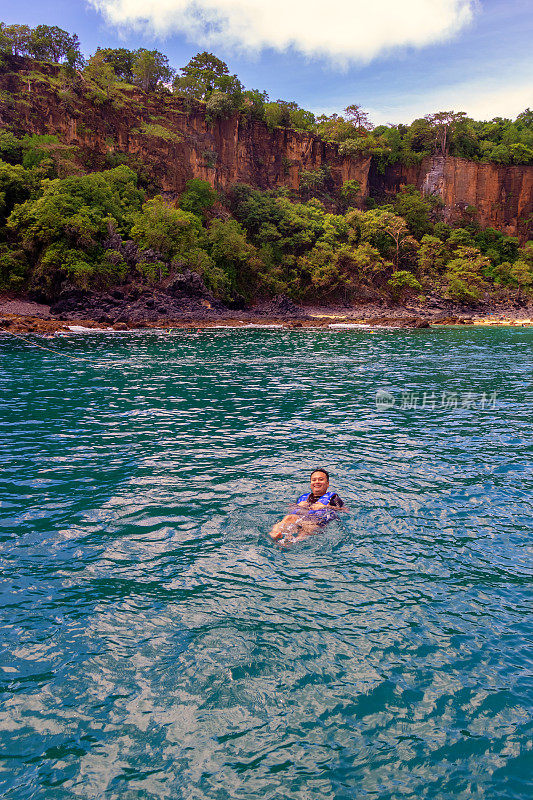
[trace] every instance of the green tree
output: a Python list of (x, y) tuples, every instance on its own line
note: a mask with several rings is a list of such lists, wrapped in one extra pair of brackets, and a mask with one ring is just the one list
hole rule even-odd
[(464, 228), (455, 228), (450, 233), (447, 239), (447, 245), (450, 250), (454, 250), (460, 247), (474, 247), (474, 242), (471, 233)]
[(526, 263), (533, 268), (533, 241), (527, 241), (522, 248), (519, 249), (518, 254), (518, 258)]
[(135, 52), (125, 48), (102, 48), (98, 47), (94, 56), (99, 56), (105, 63), (110, 65), (115, 73), (116, 77), (129, 83), (133, 83), (133, 65), (135, 58)]
[(89, 58), (83, 73), (85, 78), (95, 83), (104, 92), (106, 99), (110, 98), (113, 92), (113, 88), (117, 81), (117, 77), (112, 65), (106, 60), (102, 51), (97, 50), (95, 54)]
[(355, 206), (360, 199), (361, 186), (359, 181), (352, 179), (345, 180), (339, 192), (339, 204), (344, 211), (351, 206)]
[(206, 102), (206, 107), (207, 117), (212, 120), (217, 119), (223, 119), (232, 116), (238, 108), (240, 97), (220, 91), (213, 91)]
[(390, 272), (393, 266), (390, 262), (384, 260), (377, 249), (367, 242), (362, 243), (355, 248), (345, 243), (332, 244), (319, 240), (314, 248), (306, 254), (298, 259), (298, 266), (300, 270), (309, 274), (312, 289), (322, 296), (329, 297), (341, 295), (346, 300), (355, 295), (362, 285), (372, 286)]
[(227, 64), (212, 54), (205, 51), (195, 55), (186, 66), (180, 69), (181, 75), (175, 77), (173, 84), (174, 90), (178, 93), (204, 101), (208, 100), (212, 93), (216, 91), (232, 96), (240, 96), (243, 90), (242, 85), (236, 75), (230, 75)]
[(430, 154), (434, 151), (436, 142), (436, 133), (433, 127), (430, 123), (427, 118), (420, 118), (414, 120), (404, 133), (402, 146), (403, 156), (402, 160), (406, 161), (411, 160), (414, 156), (419, 155), (419, 160), (425, 156)]
[(36, 180), (32, 173), (24, 168), (20, 165), (13, 165), (0, 160), (0, 224), (3, 225), (16, 204), (22, 202), (27, 199), (31, 191), (35, 189)]
[(489, 256), (494, 264), (504, 261), (514, 262), (518, 258), (519, 242), (518, 237), (507, 237), (501, 232), (491, 227), (487, 227), (474, 235), (473, 239), (474, 245), (480, 249), (483, 254)]
[(6, 53), (12, 52), (11, 42), (5, 32), (5, 24), (0, 22), (0, 66), (2, 66), (5, 60), (4, 57)]
[(434, 132), (435, 138), (435, 145), (438, 152), (443, 156), (447, 154), (450, 144), (450, 140), (460, 125), (465, 120), (466, 116), (465, 112), (443, 111), (428, 115), (424, 118)]
[(0, 287), (2, 291), (11, 290), (20, 291), (27, 282), (30, 271), (30, 265), (26, 254), (23, 249), (19, 247), (17, 243), (10, 242), (8, 243), (0, 243)]
[(268, 103), (265, 108), (266, 121), (270, 128), (278, 127), (291, 127), (298, 130), (315, 131), (316, 125), (315, 117), (313, 113), (302, 108), (295, 102), (278, 99), (275, 103)]
[(365, 133), (353, 136), (352, 138), (346, 139), (339, 144), (339, 155), (346, 157), (362, 157), (374, 155), (380, 157), (387, 153), (388, 149), (384, 140), (377, 139), (375, 136)]
[(394, 209), (397, 214), (405, 219), (411, 233), (415, 238), (420, 238), (425, 234), (431, 233), (433, 226), (430, 217), (432, 209), (432, 202), (423, 196), (414, 186), (408, 185), (401, 188), (394, 201)]
[(341, 116), (336, 114), (330, 116), (322, 115), (316, 119), (317, 127), (317, 131), (320, 136), (327, 141), (336, 142), (340, 143), (350, 139), (356, 138), (360, 133), (357, 125)]
[(266, 102), (264, 107), (265, 117), (268, 127), (272, 130), (276, 127), (289, 127), (291, 122), (290, 109), (287, 104), (284, 104), (279, 102)]
[(7, 25), (0, 23), (0, 31), (2, 35), (3, 43), (3, 48), (15, 55), (25, 56), (31, 54), (32, 29), (29, 26), (17, 24)]
[(195, 214), (200, 217), (206, 211), (212, 208), (219, 198), (217, 193), (208, 182), (200, 179), (191, 179), (186, 184), (186, 188), (179, 201), (180, 208), (185, 211)]
[(256, 273), (261, 265), (254, 247), (248, 242), (244, 228), (235, 220), (226, 220), (214, 219), (209, 229), (208, 236), (211, 256), (215, 264), (226, 277), (227, 289), (230, 295), (236, 292), (240, 293), (249, 298), (256, 287)]
[(517, 260), (510, 266), (509, 273), (509, 279), (512, 285), (516, 286), (519, 297), (523, 291), (528, 290), (533, 286), (533, 267), (529, 264), (521, 260)]
[(422, 238), (418, 254), (418, 265), (421, 275), (425, 277), (434, 277), (442, 272), (448, 257), (447, 249), (444, 243), (437, 237), (425, 234)]
[(169, 65), (168, 58), (157, 50), (149, 51), (143, 48), (136, 51), (132, 66), (133, 82), (147, 92), (154, 91), (163, 84), (170, 82), (174, 74), (174, 70)]
[(422, 288), (420, 283), (410, 271), (404, 270), (397, 270), (387, 282), (387, 284), (392, 296), (397, 302), (403, 300), (409, 295), (415, 292), (420, 292)]
[(360, 105), (353, 104), (345, 108), (344, 111), (349, 122), (350, 122), (359, 130), (371, 131), (374, 127), (370, 120), (368, 113), (364, 111)]
[(108, 234), (110, 223), (118, 232), (129, 233), (131, 215), (140, 209), (143, 195), (137, 188), (137, 175), (124, 165), (111, 170), (75, 177), (42, 181), (42, 194), (15, 206), (7, 221), (8, 230), (21, 237), (23, 247), (35, 265), (33, 276), (34, 283), (52, 296), (66, 276), (83, 285), (102, 272), (103, 249), (102, 243)]
[(444, 278), (447, 282), (447, 291), (450, 298), (466, 304), (475, 304), (480, 300), (482, 291), (485, 287), (486, 283), (483, 277), (483, 272), (490, 266), (490, 262), (480, 252), (477, 248), (469, 247), (459, 247), (456, 252), (455, 258), (448, 262)]
[(314, 132), (316, 128), (316, 122), (315, 115), (310, 111), (303, 109), (295, 104), (295, 108), (290, 109), (289, 114), (291, 127), (297, 130), (301, 130), (305, 131)]
[(400, 249), (402, 242), (409, 234), (409, 230), (404, 219), (390, 211), (379, 209), (367, 211), (364, 215), (362, 229), (364, 239), (372, 241), (379, 241), (379, 235), (384, 234), (392, 239), (394, 243), (395, 255), (395, 265), (398, 269), (400, 253)]
[(299, 174), (299, 187), (300, 191), (307, 199), (317, 194), (321, 194), (326, 189), (326, 185), (331, 181), (330, 171), (326, 168), (320, 168), (316, 170), (301, 170)]
[(242, 92), (241, 109), (249, 116), (254, 119), (265, 120), (265, 104), (268, 100), (268, 95), (265, 90), (262, 92), (258, 90), (247, 90)]
[(42, 135), (26, 135), (21, 139), (22, 153), (22, 163), (25, 168), (40, 167), (41, 177), (65, 177), (79, 172), (79, 168), (75, 161), (76, 148), (61, 142), (57, 136), (48, 134)]
[(66, 53), (64, 62), (62, 66), (62, 74), (68, 79), (72, 79), (75, 77), (77, 69), (82, 69), (85, 65), (85, 60), (80, 51), (73, 48), (70, 48)]
[(175, 207), (167, 202), (159, 195), (143, 204), (141, 212), (134, 217), (134, 224), (131, 230), (131, 238), (143, 248), (152, 248), (161, 254), (166, 262), (176, 258), (186, 258), (189, 252), (199, 247), (199, 238), (201, 234), (201, 221), (196, 215)]
[(81, 57), (79, 41), (76, 34), (70, 34), (66, 31), (56, 26), (39, 25), (31, 31), (31, 38), (29, 47), (31, 55), (40, 60), (59, 63), (66, 58), (69, 51), (73, 51)]
[(10, 131), (5, 130), (0, 132), (0, 159), (11, 164), (16, 164), (21, 162), (22, 158), (22, 145), (21, 140)]
[(265, 120), (271, 130), (277, 127), (291, 127), (298, 130), (312, 131), (316, 131), (316, 121), (313, 113), (302, 108), (295, 102), (278, 99), (276, 102), (269, 102), (264, 105)]
[(386, 146), (386, 151), (377, 166), (383, 171), (385, 164), (393, 164), (404, 159), (404, 150), (402, 134), (398, 126), (379, 126), (374, 129), (374, 134), (382, 139)]

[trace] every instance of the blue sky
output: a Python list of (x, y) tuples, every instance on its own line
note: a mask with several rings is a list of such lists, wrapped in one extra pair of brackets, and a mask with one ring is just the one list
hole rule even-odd
[(286, 98), (316, 112), (340, 112), (349, 103), (358, 103), (368, 110), (374, 123), (408, 121), (426, 113), (446, 109), (463, 110), (478, 119), (515, 115), (528, 106), (533, 107), (533, 10), (528, 0), (382, 0), (373, 4), (364, 0), (197, 0), (192, 7), (188, 0), (51, 0), (45, 6), (37, 0), (27, 0), (19, 6), (0, 0), (1, 18), (5, 23), (54, 24), (78, 34), (84, 54), (89, 56), (98, 46), (155, 47), (167, 54), (173, 66), (182, 66), (199, 50), (207, 49), (224, 59), (248, 88), (266, 89), (272, 99)]

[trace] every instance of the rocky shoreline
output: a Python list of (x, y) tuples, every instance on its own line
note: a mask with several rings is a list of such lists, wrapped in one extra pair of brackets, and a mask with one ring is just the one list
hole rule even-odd
[(533, 308), (525, 309), (520, 313), (471, 313), (464, 314), (448, 313), (430, 313), (427, 309), (413, 310), (397, 308), (379, 312), (374, 308), (365, 307), (352, 310), (326, 309), (300, 309), (301, 313), (297, 315), (269, 315), (252, 311), (223, 313), (215, 315), (190, 313), (175, 317), (162, 317), (156, 320), (105, 322), (84, 315), (60, 317), (44, 313), (42, 305), (25, 302), (23, 311), (15, 312), (17, 301), (10, 300), (0, 304), (0, 332), (17, 335), (32, 333), (47, 336), (76, 329), (88, 329), (112, 331), (128, 331), (158, 329), (206, 329), (220, 327), (269, 327), (273, 326), (296, 329), (328, 327), (363, 326), (367, 328), (382, 327), (401, 329), (409, 328), (414, 329), (456, 325), (533, 327)]
[(66, 286), (53, 303), (38, 302), (39, 298), (0, 297), (0, 331), (13, 334), (36, 333), (47, 335), (70, 330), (72, 326), (119, 331), (124, 330), (183, 328), (209, 328), (215, 326), (277, 325), (289, 328), (298, 328), (357, 325), (397, 328), (426, 328), (437, 325), (507, 325), (526, 326), (533, 325), (533, 306), (487, 305), (474, 309), (457, 306), (450, 301), (435, 299), (423, 305), (413, 303), (393, 305), (381, 300), (377, 303), (322, 307), (297, 305), (285, 295), (248, 307), (243, 298), (238, 298), (229, 306), (216, 299), (206, 287), (197, 273), (186, 270), (170, 281), (157, 287), (129, 285), (115, 288), (107, 292), (96, 292)]

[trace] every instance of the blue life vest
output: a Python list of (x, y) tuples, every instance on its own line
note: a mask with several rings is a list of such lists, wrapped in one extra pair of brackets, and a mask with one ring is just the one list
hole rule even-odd
[[(323, 525), (337, 517), (334, 508), (324, 508), (322, 509), (305, 509), (306, 516), (311, 516), (318, 517), (320, 521), (319, 524)], [(319, 502), (326, 506), (327, 506), (332, 498), (335, 494), (335, 492), (328, 492), (313, 502)], [(298, 504), (309, 499), (311, 491), (300, 496), (296, 502)]]

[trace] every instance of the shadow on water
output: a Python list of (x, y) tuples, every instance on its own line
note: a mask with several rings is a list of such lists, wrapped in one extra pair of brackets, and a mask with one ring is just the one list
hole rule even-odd
[[(0, 779), (6, 798), (278, 798), (448, 798), (476, 800), (529, 797), (528, 751), (533, 707), (530, 684), (531, 479), (530, 330), (395, 331), (212, 331), (203, 335), (67, 336), (53, 343), (59, 354), (34, 352), (28, 346), (2, 340), (2, 511), (3, 623), (1, 734), (4, 767)], [(267, 532), (307, 486), (310, 470), (324, 463), (351, 512), (300, 544), (281, 550)]]

